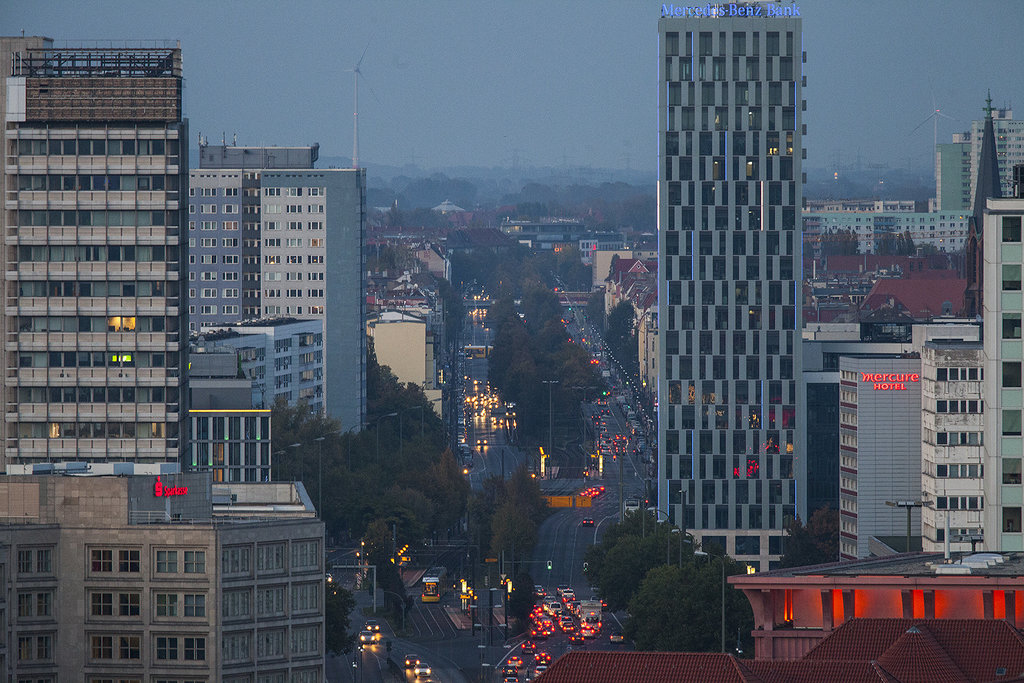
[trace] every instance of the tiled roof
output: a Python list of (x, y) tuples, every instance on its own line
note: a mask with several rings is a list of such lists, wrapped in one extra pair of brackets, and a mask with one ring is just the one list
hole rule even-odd
[(638, 652), (571, 652), (560, 658), (538, 680), (544, 683), (968, 683), (1021, 683), (1024, 679), (1024, 636), (1006, 621), (974, 619), (858, 619), (847, 621), (826, 637), (799, 661), (739, 660), (728, 654)]
[(958, 278), (922, 278), (904, 279), (883, 278), (876, 281), (874, 286), (861, 305), (862, 310), (876, 310), (888, 306), (894, 306), (917, 319), (943, 315), (943, 303), (950, 303), (947, 314), (958, 315), (963, 308), (966, 281)]
[(549, 670), (536, 679), (541, 683), (766, 683), (762, 679), (748, 670), (744, 664), (727, 654), (690, 653), (629, 652), (570, 652), (555, 661)]
[(743, 662), (743, 665), (756, 674), (766, 683), (901, 683), (871, 662), (795, 661), (765, 661)]
[(912, 626), (879, 658), (878, 665), (899, 680), (908, 682), (917, 681), (932, 683), (960, 683), (968, 679), (937, 641), (927, 628)]
[[(900, 681), (1003, 681), (1024, 675), (1024, 636), (1004, 620), (964, 619), (861, 619), (848, 620), (804, 655), (804, 660), (859, 661), (875, 661)], [(940, 678), (940, 663), (949, 675)], [(906, 633), (915, 627), (920, 634)]]

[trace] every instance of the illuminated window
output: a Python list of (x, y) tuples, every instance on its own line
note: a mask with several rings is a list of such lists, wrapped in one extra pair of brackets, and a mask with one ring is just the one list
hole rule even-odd
[(113, 332), (134, 331), (136, 327), (136, 318), (134, 317), (110, 316), (107, 321), (108, 332)]

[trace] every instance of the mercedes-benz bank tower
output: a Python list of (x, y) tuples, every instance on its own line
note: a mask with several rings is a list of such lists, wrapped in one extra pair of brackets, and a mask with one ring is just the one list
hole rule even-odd
[(658, 506), (706, 547), (715, 542), (737, 559), (766, 571), (780, 558), (786, 519), (799, 512), (802, 516), (800, 417), (800, 271), (803, 135), (801, 120), (804, 53), (799, 5), (775, 2), (743, 2), (714, 5), (662, 5), (659, 26), (659, 290), (659, 450)]

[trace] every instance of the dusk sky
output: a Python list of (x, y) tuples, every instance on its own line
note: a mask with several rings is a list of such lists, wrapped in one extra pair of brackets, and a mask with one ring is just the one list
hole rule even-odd
[[(193, 139), (201, 132), (213, 143), (237, 133), (239, 144), (321, 144), (321, 156), (351, 156), (353, 67), (365, 50), (360, 85), (360, 159), (363, 164), (416, 164), (430, 170), (456, 165), (498, 166), (533, 165), (657, 170), (657, 24), (663, 3), (628, 0), (453, 0), (217, 1), (0, 0), (0, 33), (43, 35), (78, 46), (88, 40), (180, 39), (186, 78), (185, 104)], [(797, 0), (804, 22), (808, 167), (856, 162), (929, 168), (933, 133), (931, 121), (915, 131), (936, 106), (955, 120), (940, 119), (938, 130), (940, 143), (981, 115), (988, 88), (996, 106), (1019, 105), (1016, 118), (1024, 118), (1024, 63), (1019, 50), (1024, 32), (1024, 1)]]

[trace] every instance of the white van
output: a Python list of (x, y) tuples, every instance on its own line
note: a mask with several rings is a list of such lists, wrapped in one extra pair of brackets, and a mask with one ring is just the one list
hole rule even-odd
[(627, 499), (624, 504), (624, 508), (626, 512), (637, 512), (640, 508), (640, 501), (637, 499)]

